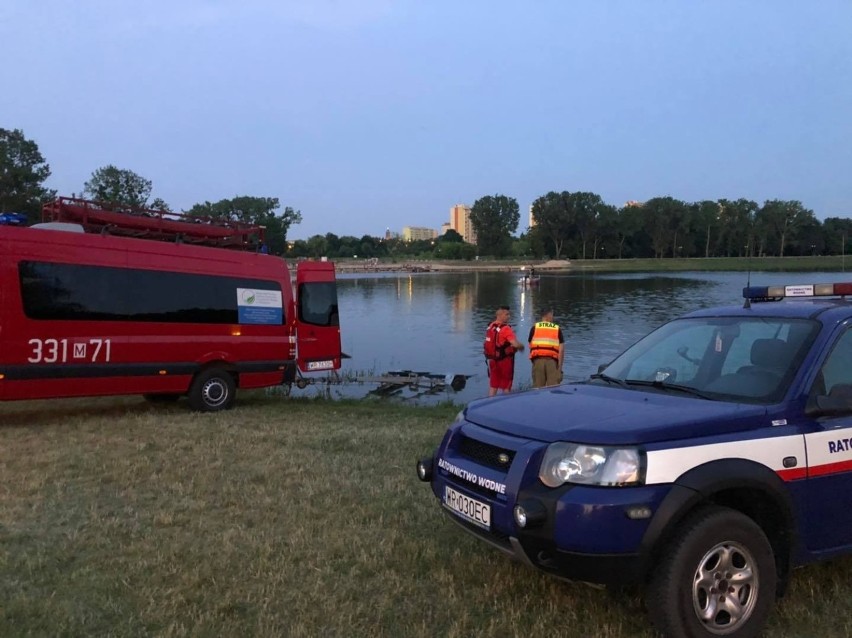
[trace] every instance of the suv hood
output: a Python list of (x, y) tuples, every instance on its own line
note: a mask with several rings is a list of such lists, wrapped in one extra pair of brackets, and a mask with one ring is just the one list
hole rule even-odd
[(631, 445), (740, 431), (769, 425), (766, 406), (713, 401), (649, 389), (645, 391), (583, 384), (574, 384), (474, 401), (465, 409), (465, 419), (474, 424), (507, 434), (548, 442), (563, 441), (607, 445)]

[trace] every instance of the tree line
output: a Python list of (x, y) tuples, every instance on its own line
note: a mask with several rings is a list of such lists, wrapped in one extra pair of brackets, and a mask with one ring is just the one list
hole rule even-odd
[[(286, 205), (282, 211), (278, 197), (244, 196), (196, 203), (183, 214), (263, 225), (270, 253), (292, 257), (369, 258), (416, 258), (459, 259), (519, 257), (587, 259), (619, 258), (729, 257), (845, 254), (852, 229), (852, 220), (845, 217), (831, 217), (821, 221), (799, 201), (774, 199), (761, 203), (745, 198), (687, 202), (666, 196), (618, 207), (605, 202), (599, 194), (589, 192), (551, 191), (537, 198), (531, 206), (532, 225), (517, 237), (521, 211), (515, 198), (501, 194), (482, 196), (471, 206), (470, 220), (477, 237), (476, 245), (467, 244), (455, 230), (435, 239), (406, 242), (397, 238), (342, 236), (329, 233), (287, 243), (289, 227), (302, 221), (301, 212)], [(39, 220), (42, 204), (56, 197), (56, 192), (43, 185), (52, 172), (35, 142), (26, 138), (21, 130), (0, 129), (0, 213), (13, 211), (27, 214), (31, 223)], [(153, 182), (130, 170), (110, 165), (98, 168), (82, 186), (82, 195), (93, 200), (172, 212), (169, 204), (159, 197), (151, 199)]]
[(687, 202), (668, 196), (652, 198), (642, 203), (629, 203), (620, 207), (606, 203), (599, 194), (588, 192), (551, 191), (537, 198), (531, 206), (532, 225), (517, 240), (512, 237), (518, 226), (519, 212), (516, 199), (502, 195), (487, 196), (476, 201), (471, 210), (471, 221), (477, 234), (480, 254), (500, 256), (529, 254), (538, 257), (585, 259), (616, 258), (732, 257), (791, 256), (840, 254), (848, 251), (848, 241), (852, 235), (852, 220), (845, 217), (831, 217), (821, 221), (799, 201), (774, 199), (764, 201), (762, 205), (746, 198)]

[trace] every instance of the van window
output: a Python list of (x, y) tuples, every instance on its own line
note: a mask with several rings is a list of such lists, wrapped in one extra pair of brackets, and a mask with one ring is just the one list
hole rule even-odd
[(19, 271), (23, 309), (28, 318), (38, 320), (140, 321), (147, 322), (238, 324), (237, 287), (281, 291), (279, 282), (220, 276), (84, 265), (24, 261), (19, 264)]
[(319, 326), (339, 326), (339, 320), (336, 282), (317, 282), (315, 283), (304, 283), (299, 286), (299, 299), (298, 317), (301, 322)]

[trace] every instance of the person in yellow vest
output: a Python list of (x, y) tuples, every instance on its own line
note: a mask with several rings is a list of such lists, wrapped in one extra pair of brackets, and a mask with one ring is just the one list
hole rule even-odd
[(541, 312), (541, 320), (530, 329), (528, 340), (530, 348), (530, 358), (532, 362), (532, 382), (534, 388), (559, 385), (564, 377), (562, 372), (564, 357), (564, 337), (561, 329), (553, 320), (553, 309), (548, 307)]

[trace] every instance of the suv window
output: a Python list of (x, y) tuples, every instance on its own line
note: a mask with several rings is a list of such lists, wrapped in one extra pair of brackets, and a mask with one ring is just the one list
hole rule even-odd
[(839, 413), (852, 412), (852, 329), (847, 329), (837, 340), (819, 372), (809, 397), (809, 405)]
[(661, 389), (664, 384), (686, 385), (717, 399), (765, 403), (775, 402), (782, 398), (818, 329), (818, 324), (812, 320), (742, 317), (708, 317), (676, 320), (663, 326), (635, 344), (606, 368), (606, 375), (628, 381), (652, 383), (652, 388)]

